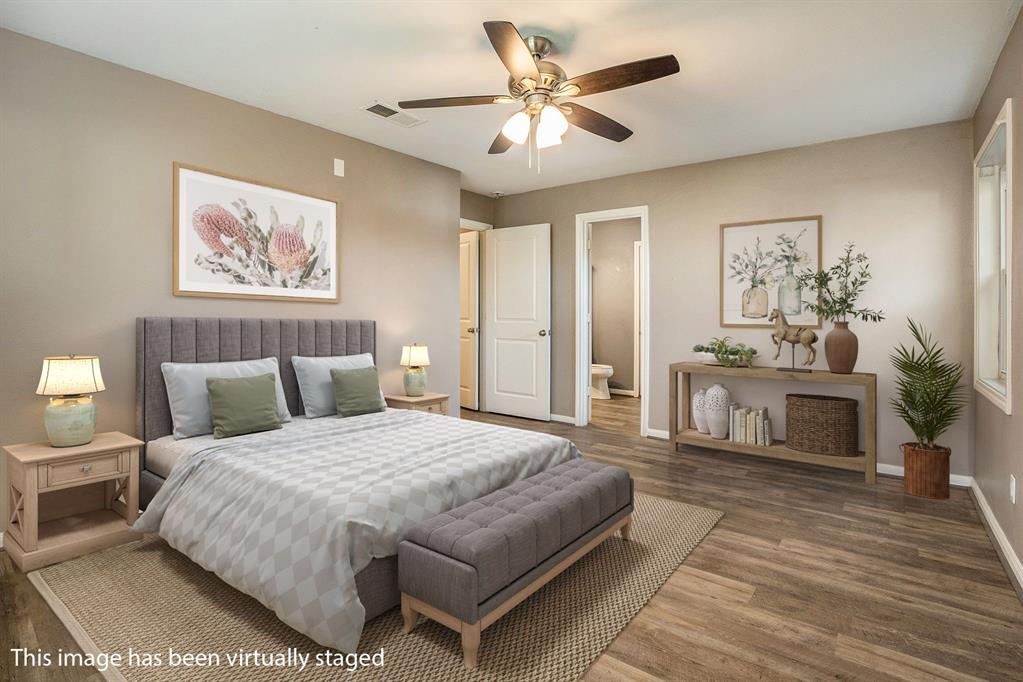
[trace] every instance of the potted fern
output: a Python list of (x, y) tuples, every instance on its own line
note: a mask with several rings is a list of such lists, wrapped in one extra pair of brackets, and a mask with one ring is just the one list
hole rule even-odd
[(964, 372), (963, 364), (946, 359), (944, 351), (922, 327), (909, 318), (909, 328), (917, 345), (907, 349), (902, 343), (889, 357), (897, 373), (895, 395), (890, 401), (891, 406), (913, 431), (917, 442), (902, 443), (904, 458), (904, 490), (910, 495), (940, 499), (949, 498), (949, 461), (951, 450), (936, 443), (937, 439), (957, 421), (967, 404), (967, 387), (961, 384)]

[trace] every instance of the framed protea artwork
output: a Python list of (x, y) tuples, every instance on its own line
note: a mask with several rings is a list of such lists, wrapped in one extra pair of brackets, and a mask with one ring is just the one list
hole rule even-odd
[(338, 202), (175, 162), (174, 172), (174, 294), (181, 296), (248, 298), (325, 302), (339, 302)]
[[(821, 328), (821, 319), (805, 307), (805, 293), (797, 282), (799, 273), (820, 270), (822, 235), (822, 216), (811, 216), (724, 224), (720, 225), (720, 326), (728, 327), (772, 328), (779, 323), (808, 328)], [(780, 311), (772, 318), (771, 312)]]

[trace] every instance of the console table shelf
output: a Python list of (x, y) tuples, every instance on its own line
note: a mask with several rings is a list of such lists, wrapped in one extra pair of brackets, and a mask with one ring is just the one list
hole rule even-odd
[[(876, 375), (867, 373), (839, 374), (823, 371), (808, 373), (779, 371), (774, 368), (731, 368), (691, 362), (680, 362), (669, 365), (669, 437), (672, 450), (676, 452), (678, 444), (682, 444), (840, 469), (864, 472), (865, 481), (872, 484), (876, 482)], [(769, 447), (716, 439), (693, 428), (691, 413), (691, 378), (692, 374), (722, 376), (738, 378), (793, 381), (862, 386), (864, 390), (865, 446), (863, 451), (855, 456), (839, 456), (799, 451), (786, 446), (783, 441), (774, 441)], [(679, 375), (683, 378), (681, 383), (682, 404), (679, 410)], [(682, 421), (680, 430), (679, 417), (681, 412)]]

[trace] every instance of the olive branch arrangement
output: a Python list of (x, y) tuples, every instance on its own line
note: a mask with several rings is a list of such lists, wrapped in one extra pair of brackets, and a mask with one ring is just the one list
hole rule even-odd
[(853, 255), (854, 243), (850, 242), (845, 245), (844, 252), (836, 264), (827, 269), (816, 272), (808, 270), (798, 275), (797, 280), (800, 287), (818, 294), (816, 300), (803, 302), (807, 309), (829, 321), (846, 322), (849, 317), (871, 322), (878, 322), (884, 319), (884, 311), (856, 307), (856, 303), (872, 276), (869, 269), (869, 259), (863, 251)]

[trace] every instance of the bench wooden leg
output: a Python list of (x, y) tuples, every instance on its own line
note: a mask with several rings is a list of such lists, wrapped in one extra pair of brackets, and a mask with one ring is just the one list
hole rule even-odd
[(478, 621), (474, 624), (462, 623), (461, 630), (461, 638), (463, 653), (463, 659), (464, 667), (468, 670), (474, 670), (477, 665), (477, 656), (480, 643), (481, 633), (481, 622)]
[(631, 530), (632, 518), (631, 514), (630, 514), (626, 523), (622, 526), (620, 530), (622, 539), (628, 541), (630, 540), (630, 534)]
[(403, 620), (403, 632), (406, 634), (410, 633), (417, 623), (418, 613), (414, 610), (408, 597), (404, 594), (401, 595), (401, 608)]

